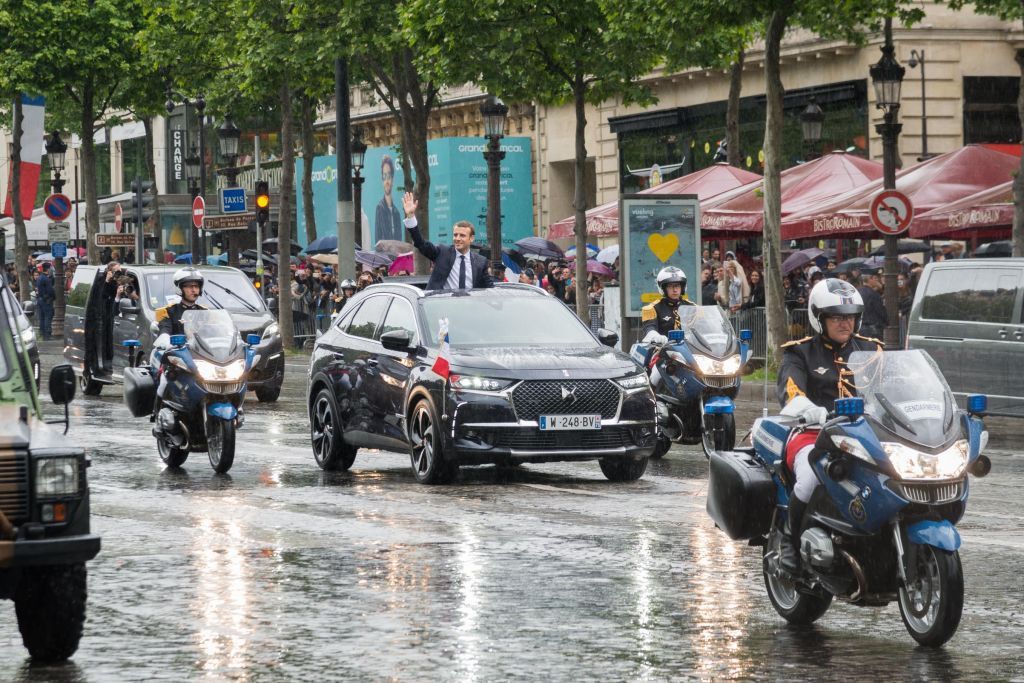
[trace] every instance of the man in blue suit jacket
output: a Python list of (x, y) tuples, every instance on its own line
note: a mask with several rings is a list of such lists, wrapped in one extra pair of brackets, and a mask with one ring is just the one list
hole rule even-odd
[(453, 228), (453, 245), (436, 245), (423, 239), (418, 229), (415, 214), (418, 203), (413, 194), (407, 191), (403, 199), (403, 206), (407, 217), (404, 222), (417, 249), (434, 264), (426, 290), (486, 288), (493, 286), (493, 281), (488, 269), (488, 259), (469, 251), (476, 231), (468, 221), (459, 221)]

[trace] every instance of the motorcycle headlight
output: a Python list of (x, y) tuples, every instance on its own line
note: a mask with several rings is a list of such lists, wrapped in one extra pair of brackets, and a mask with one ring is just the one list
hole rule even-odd
[(174, 366), (186, 371), (190, 371), (190, 368), (185, 360), (178, 356), (171, 355), (167, 357), (169, 363)]
[(875, 461), (858, 439), (849, 436), (833, 435), (832, 442), (836, 448), (845, 453), (871, 464), (875, 464)]
[(702, 354), (694, 353), (694, 358), (701, 373), (705, 375), (733, 375), (737, 373), (741, 364), (739, 355), (735, 354), (723, 360), (717, 360)]
[(279, 335), (279, 325), (275, 322), (267, 326), (262, 333), (261, 340), (266, 340)]
[(452, 387), (459, 389), (466, 390), (484, 391), (495, 392), (503, 390), (513, 383), (513, 380), (453, 374), (449, 378)]
[(37, 497), (59, 497), (79, 494), (79, 475), (78, 458), (73, 457), (55, 457), (41, 458), (36, 461), (35, 478), (35, 493)]
[(914, 480), (951, 479), (961, 476), (966, 468), (969, 451), (968, 440), (959, 440), (946, 450), (936, 454), (923, 453), (898, 442), (882, 442), (882, 447), (888, 456), (897, 474), (901, 479)]
[(225, 365), (220, 365), (204, 360), (197, 359), (195, 362), (197, 370), (201, 378), (206, 381), (229, 382), (235, 382), (240, 380), (243, 376), (245, 372), (245, 361), (241, 359), (236, 360)]
[(624, 389), (630, 390), (645, 387), (649, 385), (649, 379), (645, 372), (636, 374), (615, 380), (618, 385)]

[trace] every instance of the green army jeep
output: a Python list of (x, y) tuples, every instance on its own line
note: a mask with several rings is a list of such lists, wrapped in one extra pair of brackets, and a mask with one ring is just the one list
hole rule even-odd
[[(17, 325), (16, 312), (4, 303), (8, 298), (0, 295), (0, 599), (13, 599), (22, 641), (35, 661), (57, 661), (67, 659), (77, 650), (85, 619), (87, 588), (85, 563), (98, 555), (101, 538), (90, 533), (89, 492), (86, 475), (89, 461), (83, 450), (43, 420), (29, 355), (16, 344)], [(67, 430), (67, 405), (74, 396), (76, 379), (71, 365), (53, 367), (48, 381), (53, 402), (65, 405), (64, 434)], [(0, 288), (8, 287), (0, 276)]]

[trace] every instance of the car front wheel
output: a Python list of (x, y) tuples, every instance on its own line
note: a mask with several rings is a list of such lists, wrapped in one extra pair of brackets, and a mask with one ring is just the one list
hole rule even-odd
[(336, 401), (330, 389), (322, 388), (316, 396), (310, 418), (311, 442), (315, 460), (320, 468), (327, 471), (344, 471), (350, 468), (356, 456), (357, 448), (344, 443), (343, 438), (343, 426)]
[(444, 457), (441, 435), (441, 427), (433, 406), (429, 401), (424, 399), (419, 401), (414, 408), (408, 428), (411, 447), (411, 462), (413, 473), (418, 482), (426, 484), (439, 484), (451, 482), (457, 472), (459, 466), (447, 462)]

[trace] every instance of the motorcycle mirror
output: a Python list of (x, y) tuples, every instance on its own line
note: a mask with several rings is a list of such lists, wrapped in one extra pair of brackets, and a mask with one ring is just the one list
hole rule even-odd
[(670, 330), (667, 335), (668, 340), (674, 344), (680, 343), (685, 339), (685, 334), (683, 330)]
[(740, 340), (744, 342), (748, 342), (752, 339), (753, 335), (751, 330), (747, 329), (741, 329), (739, 334)]
[(172, 335), (170, 338), (170, 343), (172, 346), (179, 347), (186, 345), (186, 336), (182, 334)]
[(246, 338), (246, 343), (252, 346), (257, 346), (260, 342), (260, 335), (256, 334), (249, 334)]

